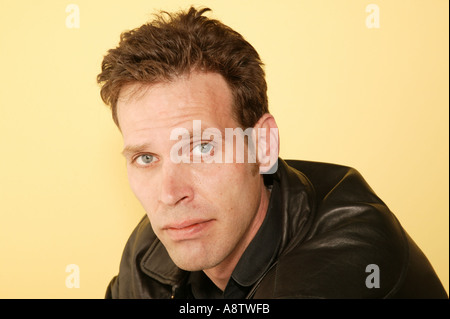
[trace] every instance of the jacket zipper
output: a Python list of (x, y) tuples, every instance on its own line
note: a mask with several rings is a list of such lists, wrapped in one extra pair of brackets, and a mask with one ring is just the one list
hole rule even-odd
[(172, 291), (170, 299), (175, 299), (176, 291), (178, 289), (178, 285), (173, 285), (172, 287)]

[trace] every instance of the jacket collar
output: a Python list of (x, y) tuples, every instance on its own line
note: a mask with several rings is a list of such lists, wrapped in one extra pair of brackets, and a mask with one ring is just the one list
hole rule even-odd
[(280, 211), (281, 207), (280, 196), (280, 187), (278, 182), (274, 181), (273, 185), (270, 185), (272, 189), (270, 199), (266, 216), (258, 231), (244, 252), (236, 266), (231, 276), (239, 285), (247, 287), (252, 285), (266, 272), (278, 255), (278, 251), (282, 232), (281, 225)]
[(157, 237), (153, 243), (145, 254), (141, 261), (141, 268), (144, 273), (160, 282), (164, 284), (175, 286), (179, 284), (188, 272), (185, 271), (177, 267), (170, 257), (166, 249)]

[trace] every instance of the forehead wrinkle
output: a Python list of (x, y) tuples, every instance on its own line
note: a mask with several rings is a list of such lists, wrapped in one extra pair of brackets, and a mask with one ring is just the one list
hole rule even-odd
[[(209, 122), (211, 117), (215, 116), (213, 114), (209, 113), (210, 109), (206, 107), (200, 106), (196, 107), (183, 107), (182, 114), (175, 114), (169, 110), (164, 110), (153, 116), (159, 118), (155, 121), (151, 121), (153, 125), (146, 119), (141, 120), (140, 122), (143, 122), (144, 126), (142, 129), (170, 129), (181, 127), (190, 128), (194, 121), (199, 120), (202, 122), (202, 128), (204, 123)], [(187, 111), (186, 108), (190, 108)]]

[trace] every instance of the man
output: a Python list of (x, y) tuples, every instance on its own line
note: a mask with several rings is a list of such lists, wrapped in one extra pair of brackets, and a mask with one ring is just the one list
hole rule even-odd
[(130, 186), (147, 213), (131, 235), (123, 253), (119, 274), (111, 281), (106, 294), (107, 298), (422, 298), (447, 298), (446, 293), (428, 260), (405, 232), (393, 215), (354, 169), (330, 164), (278, 160), (278, 132), (275, 120), (268, 110), (265, 77), (261, 61), (255, 49), (236, 32), (220, 22), (203, 16), (209, 9), (198, 10), (191, 8), (185, 12), (161, 14), (152, 22), (122, 34), (118, 47), (109, 51), (102, 62), (102, 71), (98, 76), (103, 100), (111, 106), (114, 121), (122, 132)]

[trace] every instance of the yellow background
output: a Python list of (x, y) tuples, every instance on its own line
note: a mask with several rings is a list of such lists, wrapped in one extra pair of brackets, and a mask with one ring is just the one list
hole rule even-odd
[[(120, 154), (122, 143), (120, 134), (111, 120), (110, 112), (101, 101), (96, 80), (103, 54), (117, 44), (120, 32), (139, 26), (150, 19), (155, 10), (179, 10), (192, 4), (210, 6), (213, 10), (211, 16), (221, 20), (242, 34), (256, 47), (266, 65), (270, 108), (280, 127), (281, 157), (340, 163), (357, 168), (376, 192), (388, 205), (429, 258), (447, 290), (449, 283), (449, 165), (448, 133), (449, 126), (448, 1), (440, 0), (374, 1), (220, 0), (199, 2), (168, 0), (89, 1), (85, 0), (0, 0), (0, 298), (103, 298), (108, 281), (117, 273), (122, 250), (129, 235), (144, 212), (128, 187), (124, 160)], [(366, 8), (372, 2), (380, 7), (380, 29), (366, 27)], [(80, 12), (80, 28), (66, 28), (66, 6), (71, 3), (78, 5)], [(80, 288), (66, 288), (67, 264), (77, 264), (80, 270)]]

